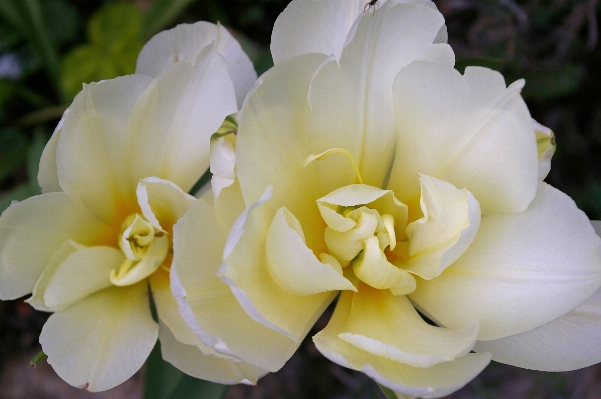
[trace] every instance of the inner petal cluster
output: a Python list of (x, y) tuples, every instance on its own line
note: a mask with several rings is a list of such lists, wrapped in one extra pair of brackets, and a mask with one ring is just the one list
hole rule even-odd
[(143, 216), (136, 213), (128, 216), (122, 224), (119, 239), (119, 246), (124, 254), (125, 258), (119, 269), (111, 270), (110, 279), (113, 284), (119, 286), (125, 286), (134, 284), (149, 276), (161, 266), (167, 256), (169, 249), (169, 240), (166, 232), (156, 228)]

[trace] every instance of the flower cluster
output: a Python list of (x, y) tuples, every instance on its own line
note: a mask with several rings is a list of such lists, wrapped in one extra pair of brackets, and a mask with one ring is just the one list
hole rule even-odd
[[(0, 298), (11, 299), (32, 293), (28, 302), (37, 309), (53, 312), (39, 338), (51, 366), (70, 384), (100, 392), (124, 381), (139, 369), (159, 337), (164, 359), (192, 376), (222, 383), (255, 383), (263, 374), (280, 370), (326, 308), (335, 300), (335, 310), (326, 328), (312, 338), (318, 350), (333, 362), (360, 371), (399, 394), (429, 398), (445, 396), (472, 380), (492, 359), (517, 366), (548, 371), (573, 370), (601, 361), (598, 345), (601, 323), (601, 241), (590, 221), (565, 194), (544, 183), (555, 147), (553, 133), (533, 120), (520, 94), (523, 79), (507, 86), (501, 74), (482, 67), (468, 67), (463, 75), (456, 71), (442, 15), (429, 0), (366, 2), (293, 0), (275, 23), (271, 46), (275, 66), (258, 79), (248, 58), (223, 26), (200, 22), (157, 34), (140, 52), (136, 74), (85, 86), (67, 110), (43, 153), (38, 179), (44, 193), (10, 207), (0, 218)], [(187, 194), (208, 167), (213, 183), (193, 195)], [(150, 312), (151, 300), (157, 308), (156, 322)]]

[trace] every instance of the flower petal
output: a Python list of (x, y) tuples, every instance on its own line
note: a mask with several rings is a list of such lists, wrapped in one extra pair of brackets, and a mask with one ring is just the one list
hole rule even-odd
[(601, 290), (598, 290), (595, 294), (580, 306), (563, 316), (542, 326), (526, 332), (497, 340), (487, 341), (479, 341), (474, 350), (491, 352), (495, 361), (529, 369), (548, 371), (571, 371), (592, 365), (601, 362)]
[(544, 180), (550, 171), (551, 167), (551, 160), (556, 149), (555, 137), (553, 131), (537, 122), (533, 119), (534, 130), (537, 142), (537, 146), (539, 161), (539, 172), (538, 177), (540, 181)]
[(42, 192), (43, 193), (56, 192), (63, 191), (58, 180), (56, 153), (57, 145), (64, 120), (70, 109), (66, 109), (63, 114), (50, 139), (46, 145), (41, 155), (37, 179)]
[(402, 70), (396, 78), (393, 90), (398, 139), (395, 159), (388, 188), (393, 190), (401, 201), (408, 204), (419, 195), (419, 173), (426, 174), (450, 183), (457, 187), (466, 187), (480, 203), (483, 214), (503, 212), (514, 213), (524, 211), (534, 196), (538, 171), (536, 144), (532, 134), (532, 119), (519, 93), (524, 81), (518, 81), (506, 88), (503, 78), (498, 72), (479, 67), (467, 67), (464, 76), (452, 68), (438, 64), (416, 62)]
[(48, 356), (48, 362), (62, 379), (74, 386), (93, 391), (103, 391), (116, 386), (130, 378), (143, 364), (155, 344), (158, 334), (158, 325), (152, 320), (146, 283), (142, 283), (129, 287), (113, 287), (97, 292), (65, 310), (51, 315), (41, 331), (40, 340), (43, 350)]
[(259, 199), (269, 185), (273, 185), (273, 198), (266, 206), (270, 207), (273, 215), (284, 204), (299, 220), (304, 227), (308, 246), (318, 253), (324, 252), (323, 229), (319, 224), (321, 219), (314, 200), (328, 193), (321, 186), (319, 177), (313, 165), (304, 168), (300, 167), (310, 154), (305, 135), (309, 106), (307, 102), (307, 94), (311, 77), (324, 58), (323, 55), (309, 54), (278, 64), (263, 75), (258, 81), (256, 87), (249, 96), (239, 116), (239, 127), (236, 146), (236, 171), (245, 202), (249, 204)]
[(285, 291), (274, 281), (267, 266), (265, 243), (269, 226), (274, 217), (263, 204), (268, 198), (267, 194), (259, 201), (251, 205), (240, 216), (230, 231), (224, 251), (224, 261), (218, 272), (218, 276), (227, 283), (243, 308), (253, 319), (276, 331), (285, 335), (299, 344), (317, 319), (332, 300), (336, 294), (328, 292), (302, 297)]
[(228, 137), (219, 137), (215, 139), (212, 137), (211, 141), (210, 170), (212, 176), (211, 181), (211, 185), (214, 195), (215, 201), (218, 197), (223, 189), (232, 185), (236, 181), (235, 170), (235, 153), (234, 148)]
[(142, 49), (137, 60), (136, 73), (157, 77), (170, 66), (181, 60), (185, 60), (191, 63), (195, 62), (196, 58), (203, 48), (212, 44), (219, 53), (224, 57), (235, 88), (238, 106), (240, 107), (247, 93), (254, 83), (257, 77), (252, 63), (237, 41), (221, 24), (214, 24), (203, 21), (192, 24), (181, 24), (172, 29), (162, 31), (151, 38)]
[(407, 226), (407, 233), (409, 240), (409, 257), (406, 261), (394, 263), (398, 266), (428, 280), (436, 277), (461, 256), (474, 240), (480, 223), (480, 207), (478, 202), (466, 188), (460, 190), (450, 184), (426, 175), (420, 175), (420, 181), (422, 192), (420, 201), (423, 217), (413, 222)]
[(586, 215), (577, 208), (571, 199), (559, 191), (541, 182), (536, 197), (525, 212), (517, 214), (496, 214), (483, 217), (476, 237), (470, 248), (450, 267), (436, 278), (428, 281), (418, 279), (417, 290), (410, 295), (411, 300), (430, 318), (447, 327), (455, 327), (475, 318), (480, 322), (479, 340), (494, 340), (534, 329), (563, 315), (581, 304), (601, 286), (601, 240), (595, 233)]
[[(122, 209), (125, 201), (134, 199), (133, 195), (137, 181), (132, 185), (128, 178), (130, 151), (128, 144), (128, 120), (133, 107), (140, 95), (147, 87), (152, 79), (143, 75), (131, 75), (109, 80), (85, 85), (82, 91), (76, 96), (65, 117), (56, 148), (56, 158), (58, 179), (63, 190), (78, 196), (82, 201), (95, 215), (111, 224), (118, 223), (126, 216), (121, 214), (122, 210), (117, 208), (117, 202)], [(136, 205), (132, 202), (126, 206)]]
[(477, 354), (468, 354), (455, 360), (435, 365), (426, 369), (414, 367), (366, 352), (338, 337), (348, 320), (351, 311), (353, 292), (342, 292), (337, 304), (336, 309), (327, 327), (312, 338), (318, 350), (330, 360), (346, 367), (363, 372), (380, 384), (400, 393), (410, 396), (418, 396), (424, 398), (437, 398), (445, 396), (461, 388), (485, 368), (490, 360), (490, 354), (485, 353)]
[(272, 278), (280, 288), (289, 294), (304, 296), (339, 290), (349, 290), (356, 291), (354, 285), (348, 280), (342, 276), (342, 270), (338, 271), (328, 263), (322, 263), (305, 244), (303, 232), (295, 229), (301, 229), (300, 224), (293, 214), (283, 206), (276, 214), (272, 221), (267, 234), (265, 245), (267, 267)]
[(44, 292), (43, 298), (45, 305), (54, 311), (60, 311), (65, 309), (93, 293), (111, 285), (109, 277), (112, 270), (119, 267), (125, 258), (122, 252), (117, 248), (106, 246), (95, 246), (78, 250), (68, 256), (56, 269), (54, 273), (50, 278)]
[(187, 324), (202, 341), (217, 352), (236, 357), (263, 369), (273, 371), (280, 369), (296, 350), (299, 344), (253, 320), (242, 308), (228, 286), (215, 275), (222, 261), (222, 252), (226, 241), (227, 231), (206, 202), (198, 200), (174, 227), (174, 257), (171, 269), (171, 291), (178, 302), (180, 313)]
[(212, 45), (204, 48), (194, 64), (182, 60), (168, 68), (157, 77), (143, 93), (132, 111), (130, 122), (131, 135), (130, 144), (132, 149), (131, 162), (131, 182), (136, 185), (140, 179), (152, 176), (171, 181), (177, 185), (184, 191), (189, 191), (209, 165), (209, 147), (211, 135), (218, 130), (226, 116), (237, 111), (237, 107), (232, 83), (225, 61)]
[(415, 367), (428, 368), (436, 364), (447, 362), (463, 356), (471, 350), (477, 338), (478, 326), (477, 322), (473, 321), (457, 329), (448, 329), (429, 325), (419, 315), (405, 296), (395, 296), (388, 290), (380, 290), (372, 288), (365, 284), (359, 284), (359, 290), (353, 297), (352, 306), (345, 325), (338, 333), (339, 338), (369, 353)]
[[(364, 183), (378, 187), (382, 186), (393, 159), (396, 139), (391, 88), (395, 77), (401, 69), (426, 53), (444, 22), (442, 15), (436, 10), (420, 2), (396, 3), (389, 1), (377, 8), (375, 12), (364, 12), (343, 51), (339, 62), (333, 57), (322, 66), (312, 80), (309, 95), (311, 113), (307, 129), (307, 139), (312, 154), (317, 154), (333, 148), (343, 148), (349, 152), (357, 163)], [(356, 182), (355, 172), (350, 166), (348, 159), (340, 156), (331, 156), (319, 163), (319, 173), (328, 191)]]
[(78, 199), (64, 192), (56, 192), (33, 197), (11, 206), (5, 210), (0, 218), (0, 300), (15, 299), (31, 292), (38, 279), (56, 251), (63, 243), (70, 239), (85, 245), (113, 244), (116, 240), (117, 232), (97, 219)]
[(185, 373), (197, 378), (223, 384), (229, 384), (244, 383), (254, 385), (261, 376), (265, 375), (268, 371), (259, 368), (243, 362), (224, 359), (210, 355), (205, 355), (197, 347), (179, 342), (165, 324), (159, 322), (159, 339), (161, 343), (161, 352), (164, 359)]
[(184, 192), (172, 182), (154, 177), (149, 177), (140, 181), (138, 185), (137, 192), (138, 202), (144, 216), (155, 228), (162, 229), (171, 228), (185, 213), (188, 209), (196, 200), (194, 197)]
[(335, 0), (324, 2), (320, 2), (309, 0), (293, 0), (276, 19), (272, 32), (270, 48), (273, 59), (276, 65), (286, 60), (302, 54), (315, 53), (321, 53), (329, 56), (333, 54), (338, 61), (347, 37), (355, 21), (364, 11), (366, 0)]

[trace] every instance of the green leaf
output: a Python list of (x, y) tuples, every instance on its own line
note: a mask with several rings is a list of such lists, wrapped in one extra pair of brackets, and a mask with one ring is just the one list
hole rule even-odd
[(45, 0), (40, 3), (43, 19), (47, 28), (48, 33), (56, 45), (60, 46), (71, 43), (77, 40), (82, 26), (82, 21), (75, 6), (64, 0)]
[(91, 44), (107, 50), (110, 54), (117, 54), (126, 52), (130, 48), (132, 43), (139, 43), (142, 39), (142, 15), (139, 9), (131, 3), (121, 2), (117, 2), (105, 6), (93, 15), (88, 25), (88, 37)]
[(143, 30), (144, 36), (148, 37), (169, 26), (179, 15), (185, 8), (198, 0), (154, 0), (150, 9), (145, 16), (143, 22)]
[(23, 134), (15, 129), (6, 128), (0, 131), (0, 181), (2, 181), (11, 175), (16, 170), (24, 164), (27, 154), (27, 143)]
[(144, 399), (219, 399), (223, 398), (227, 390), (227, 386), (197, 379), (185, 374), (167, 362), (163, 360), (160, 350), (160, 342), (157, 342), (146, 363), (146, 368), (144, 394)]
[(380, 384), (378, 384), (379, 387), (382, 391), (386, 397), (388, 399), (397, 399), (395, 392), (386, 387)]

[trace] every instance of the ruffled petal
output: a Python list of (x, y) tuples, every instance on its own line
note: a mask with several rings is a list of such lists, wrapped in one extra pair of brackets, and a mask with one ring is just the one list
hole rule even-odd
[(318, 253), (324, 252), (323, 235), (323, 228), (318, 224), (321, 219), (314, 200), (328, 193), (321, 186), (319, 177), (313, 164), (302, 169), (303, 163), (310, 154), (305, 135), (309, 106), (307, 99), (310, 79), (325, 56), (317, 54), (309, 54), (278, 64), (267, 72), (258, 80), (257, 85), (248, 98), (239, 116), (239, 127), (236, 146), (236, 171), (245, 202), (249, 204), (259, 199), (269, 185), (273, 186), (273, 198), (266, 206), (270, 207), (273, 215), (283, 204), (298, 218), (304, 228), (308, 246)]
[(253, 319), (276, 331), (285, 335), (299, 344), (308, 332), (311, 327), (335, 296), (335, 292), (327, 292), (303, 297), (284, 291), (273, 279), (266, 264), (265, 243), (268, 230), (273, 218), (263, 204), (269, 199), (269, 190), (265, 195), (258, 201), (247, 208), (240, 216), (230, 231), (224, 250), (224, 261), (218, 272), (218, 276), (227, 283), (243, 308)]
[(240, 107), (247, 93), (253, 85), (257, 77), (252, 63), (237, 41), (222, 25), (202, 21), (192, 24), (181, 24), (172, 29), (162, 31), (151, 38), (142, 49), (137, 60), (136, 73), (157, 77), (172, 65), (181, 60), (185, 60), (191, 63), (195, 62), (198, 55), (205, 47), (212, 44), (215, 48), (224, 58), (235, 88), (238, 107)]
[[(338, 62), (333, 56), (321, 67), (312, 80), (309, 95), (311, 113), (308, 125), (307, 138), (312, 155), (334, 148), (343, 148), (349, 152), (357, 163), (364, 183), (378, 187), (382, 186), (394, 156), (396, 137), (393, 112), (392, 87), (394, 79), (401, 69), (426, 53), (444, 22), (442, 15), (436, 10), (420, 2), (395, 3), (389, 1), (380, 6), (373, 12), (365, 12), (355, 26)], [(329, 191), (356, 182), (355, 172), (345, 157), (331, 156), (319, 163), (319, 174)]]
[(63, 114), (50, 139), (46, 145), (41, 155), (37, 179), (42, 192), (43, 193), (56, 192), (63, 191), (59, 183), (57, 169), (56, 150), (59, 137), (65, 118), (69, 111), (69, 108)]
[(267, 371), (243, 362), (228, 360), (213, 356), (203, 354), (201, 350), (194, 346), (185, 344), (177, 340), (167, 326), (163, 323), (159, 323), (159, 339), (161, 343), (161, 352), (164, 359), (185, 373), (197, 378), (223, 384), (231, 384), (242, 383), (254, 385), (260, 377), (268, 373)]
[(110, 80), (85, 85), (82, 91), (76, 96), (65, 117), (56, 148), (56, 158), (58, 179), (63, 190), (78, 196), (93, 213), (110, 224), (118, 225), (130, 211), (124, 208), (135, 206), (135, 184), (130, 183), (128, 174), (132, 151), (128, 145), (128, 122), (133, 106), (152, 80), (146, 75), (130, 75)]
[(158, 325), (152, 320), (146, 282), (128, 287), (113, 287), (97, 292), (65, 310), (52, 315), (45, 324), (40, 335), (40, 341), (43, 350), (48, 356), (48, 362), (60, 377), (73, 386), (93, 391), (102, 391), (115, 387), (130, 378), (142, 366), (155, 344), (158, 334)]
[(236, 357), (263, 369), (276, 372), (293, 354), (300, 344), (252, 319), (242, 308), (228, 286), (215, 275), (222, 261), (222, 255), (227, 234), (227, 227), (222, 225), (210, 206), (202, 200), (198, 200), (174, 227), (174, 257), (171, 269), (171, 290), (178, 303), (181, 316), (196, 335), (208, 346), (220, 353)]
[(336, 0), (324, 2), (320, 2), (309, 0), (293, 0), (276, 19), (272, 32), (270, 48), (273, 60), (276, 65), (286, 60), (302, 54), (315, 53), (320, 53), (328, 56), (333, 55), (339, 60), (348, 35), (355, 21), (364, 11), (366, 0)]
[(209, 166), (210, 138), (213, 133), (218, 130), (226, 116), (238, 111), (232, 82), (224, 59), (213, 46), (206, 46), (193, 65), (183, 59), (157, 76), (141, 96), (132, 111), (130, 122), (131, 136), (130, 140), (131, 152), (131, 183), (136, 185), (140, 179), (153, 176), (173, 182), (184, 191), (188, 192)]
[(138, 185), (137, 192), (138, 202), (144, 216), (155, 228), (160, 229), (169, 228), (176, 223), (178, 219), (182, 217), (188, 209), (196, 200), (194, 197), (186, 193), (172, 182), (154, 177), (150, 177), (142, 180)]
[(601, 286), (601, 240), (595, 233), (587, 217), (567, 195), (541, 182), (536, 197), (525, 212), (517, 214), (496, 214), (483, 217), (476, 237), (471, 246), (455, 263), (436, 278), (428, 281), (418, 279), (417, 289), (409, 296), (422, 312), (442, 326), (455, 327), (475, 318), (480, 322), (479, 340), (494, 340), (528, 331), (550, 322), (567, 313), (587, 300)]
[(471, 244), (475, 237), (480, 223), (481, 213), (479, 203), (467, 189), (461, 190), (446, 182), (424, 175), (420, 175), (420, 181), (422, 192), (420, 201), (422, 210), (424, 216), (408, 225), (406, 230), (409, 240), (409, 258), (405, 261), (394, 263), (398, 266), (428, 280), (436, 277), (460, 257)]
[(54, 311), (60, 311), (65, 309), (93, 293), (107, 287), (112, 286), (109, 277), (112, 270), (119, 267), (125, 258), (122, 252), (117, 248), (106, 246), (95, 246), (80, 249), (68, 256), (56, 269), (54, 273), (50, 278), (45, 289), (43, 297), (45, 305)]
[(563, 316), (542, 326), (526, 332), (497, 340), (487, 341), (479, 341), (474, 349), (479, 352), (492, 352), (493, 360), (523, 368), (546, 371), (571, 371), (592, 365), (601, 362), (601, 290), (598, 290), (595, 294), (580, 306)]
[(339, 290), (349, 290), (356, 291), (354, 285), (342, 275), (342, 269), (338, 270), (328, 263), (320, 261), (309, 248), (305, 245), (303, 232), (295, 229), (301, 229), (300, 224), (293, 214), (283, 206), (276, 214), (272, 221), (267, 234), (265, 245), (267, 267), (271, 276), (277, 285), (288, 294), (304, 296)]
[(437, 64), (417, 62), (402, 70), (396, 78), (393, 90), (398, 139), (396, 153), (388, 188), (392, 189), (402, 202), (409, 204), (419, 196), (419, 174), (425, 174), (450, 183), (457, 187), (466, 187), (480, 203), (483, 214), (503, 212), (513, 213), (524, 211), (535, 195), (538, 170), (536, 142), (532, 134), (532, 120), (525, 104), (520, 95), (523, 81), (519, 81), (507, 87), (502, 76), (498, 72), (479, 67), (468, 67), (463, 76), (453, 68)]
[(490, 361), (490, 354), (485, 353), (473, 354), (468, 354), (453, 361), (444, 362), (425, 369), (411, 366), (369, 353), (345, 341), (338, 336), (345, 326), (351, 312), (353, 292), (343, 292), (339, 299), (334, 313), (326, 328), (312, 338), (318, 350), (330, 360), (346, 367), (363, 372), (380, 384), (405, 395), (426, 398), (437, 398), (445, 396), (461, 388), (483, 370)]
[(476, 341), (478, 330), (478, 322), (472, 321), (457, 329), (448, 329), (429, 325), (419, 315), (405, 296), (395, 296), (388, 290), (380, 290), (372, 288), (365, 284), (360, 284), (358, 292), (353, 296), (352, 305), (346, 324), (338, 333), (339, 338), (369, 353), (415, 367), (426, 368), (462, 357), (470, 351)]
[(5, 210), (0, 218), (0, 300), (15, 299), (31, 292), (42, 272), (51, 260), (53, 254), (69, 239), (85, 245), (115, 244), (117, 232), (97, 219), (78, 199), (64, 192), (56, 192), (33, 197), (11, 206)]

